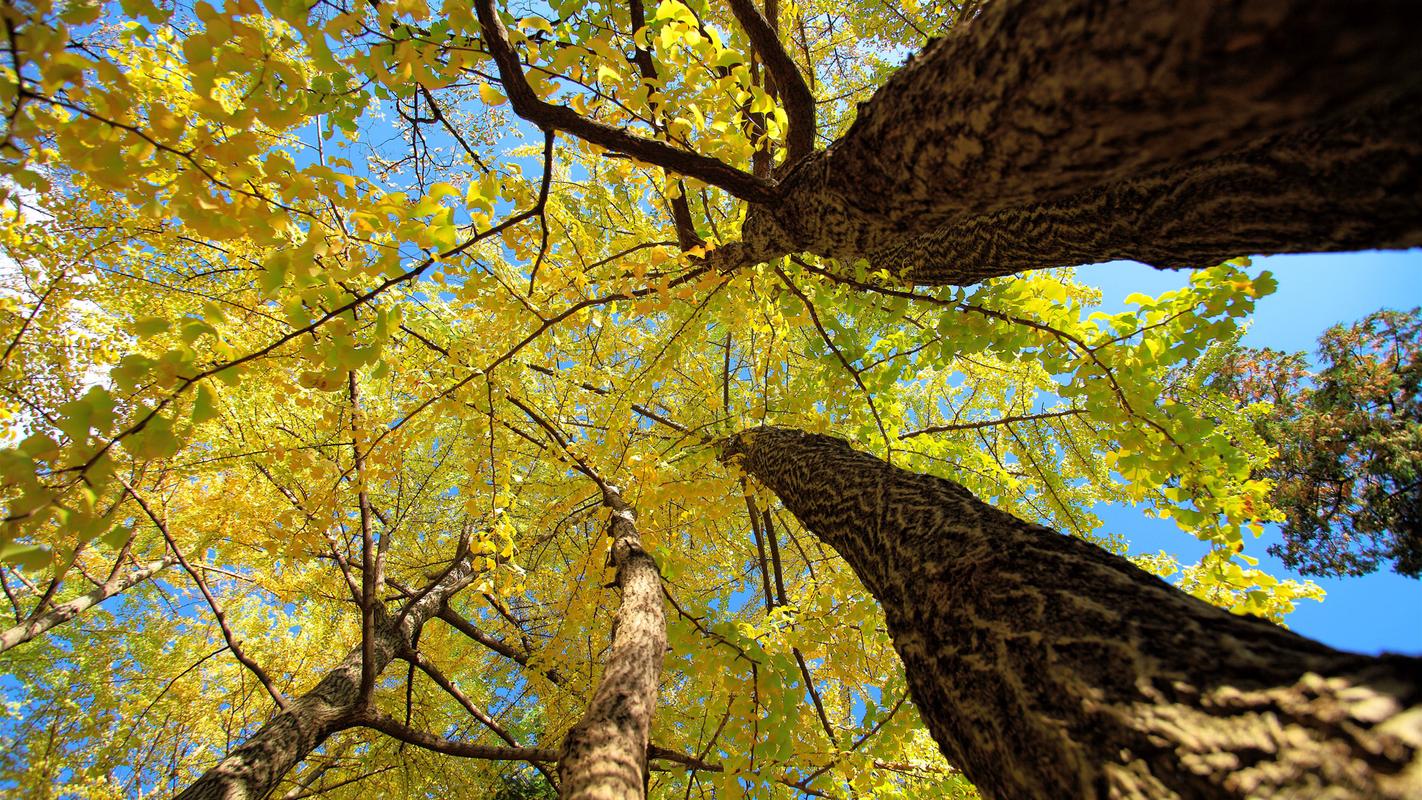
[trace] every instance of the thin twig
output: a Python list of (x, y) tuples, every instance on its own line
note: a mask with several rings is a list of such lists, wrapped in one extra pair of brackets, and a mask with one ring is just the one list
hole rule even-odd
[(782, 281), (802, 302), (809, 313), (813, 323), (821, 338), (850, 375), (863, 394), (883, 440), (885, 448), (885, 460), (892, 461), (893, 447), (872, 394), (862, 379), (860, 372), (853, 367), (826, 331), (812, 302), (784, 272), (780, 267), (776, 266), (775, 271)]
[(164, 521), (156, 514), (143, 497), (124, 478), (118, 478), (120, 483), (159, 530), (178, 562), (193, 579), (213, 613), (228, 648), (237, 660), (254, 675), (281, 710), (289, 710), (289, 702), (276, 687), (266, 672), (258, 663), (245, 653), (228, 624), (224, 608), (211, 592), (203, 575), (187, 561)]
[(1082, 409), (1067, 409), (1067, 410), (1021, 415), (1014, 415), (988, 420), (932, 426), (919, 430), (900, 434), (898, 438), (904, 440), (923, 435), (954, 431), (973, 430), (1024, 421), (1036, 420), (1079, 415), (1086, 412)]
[(554, 762), (558, 760), (557, 750), (520, 747), (501, 747), (454, 741), (405, 726), (390, 716), (373, 709), (366, 709), (351, 716), (346, 723), (348, 727), (363, 727), (378, 731), (398, 740), (440, 753), (461, 757), (497, 760)]

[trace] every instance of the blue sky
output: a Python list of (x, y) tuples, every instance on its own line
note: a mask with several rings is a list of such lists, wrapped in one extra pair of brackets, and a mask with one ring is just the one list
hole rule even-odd
[[(1409, 309), (1422, 303), (1422, 249), (1405, 251), (1269, 256), (1254, 259), (1254, 268), (1272, 270), (1280, 283), (1277, 292), (1259, 301), (1244, 345), (1313, 353), (1318, 336), (1330, 325), (1355, 321), (1380, 308)], [(1422, 654), (1422, 582), (1385, 571), (1358, 578), (1312, 579), (1328, 592), (1322, 604), (1306, 600), (1285, 620), (1293, 630), (1338, 648), (1367, 653), (1386, 651)], [(1164, 549), (1189, 564), (1205, 551), (1205, 546), (1182, 534), (1172, 521), (1146, 518), (1136, 509), (1119, 507), (1101, 510), (1106, 531), (1123, 533), (1131, 542), (1133, 553)], [(1115, 311), (1130, 292), (1154, 294), (1188, 284), (1188, 272), (1162, 271), (1130, 262), (1115, 262), (1077, 270), (1082, 282), (1102, 287), (1106, 309)], [(1279, 541), (1278, 526), (1268, 526), (1261, 540), (1246, 543), (1246, 552), (1260, 559), (1260, 567), (1279, 577), (1299, 577), (1265, 552), (1268, 544)]]

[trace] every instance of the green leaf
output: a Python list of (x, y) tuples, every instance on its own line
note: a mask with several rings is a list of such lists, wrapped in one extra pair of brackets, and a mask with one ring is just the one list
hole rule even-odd
[(100, 541), (107, 546), (116, 550), (122, 547), (133, 536), (133, 531), (129, 528), (120, 525), (116, 525), (100, 537)]
[(21, 442), (20, 448), (34, 459), (42, 460), (58, 455), (59, 445), (49, 436), (41, 433), (37, 433), (29, 436)]
[[(168, 457), (177, 452), (180, 443), (173, 430), (172, 420), (160, 415), (154, 415), (144, 427), (124, 440), (124, 447), (137, 458), (152, 459)], [(148, 412), (140, 407), (137, 417), (141, 418)]]
[(87, 401), (82, 399), (61, 404), (57, 410), (58, 414), (57, 427), (75, 442), (86, 441), (94, 411), (93, 406)]
[(131, 326), (134, 333), (141, 338), (145, 338), (153, 336), (168, 330), (171, 326), (171, 322), (167, 319), (162, 317), (147, 317), (138, 320)]
[(182, 325), (181, 336), (182, 340), (187, 344), (192, 344), (204, 334), (208, 334), (217, 335), (214, 327), (202, 320), (189, 320)]
[(1278, 287), (1278, 282), (1270, 271), (1264, 271), (1252, 282), (1253, 292), (1255, 297), (1260, 297), (1274, 293)]
[(11, 564), (28, 570), (39, 571), (49, 566), (52, 562), (53, 556), (50, 550), (42, 545), (30, 544), (26, 545), (13, 543), (0, 544), (0, 562)]
[(109, 371), (115, 385), (123, 392), (131, 392), (147, 378), (155, 363), (150, 357), (134, 354), (130, 354), (122, 358), (117, 366)]

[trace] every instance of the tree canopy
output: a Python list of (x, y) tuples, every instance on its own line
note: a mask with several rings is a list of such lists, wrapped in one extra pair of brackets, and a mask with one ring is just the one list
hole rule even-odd
[[(1238, 257), (1255, 251), (1414, 243), (1418, 146), (1390, 125), (1411, 118), (1416, 47), (1391, 24), (1358, 25), (1342, 4), (1282, 3), (1200, 16), (1201, 65), (1158, 72), (1223, 87), (1176, 108), (1197, 84), (1162, 80), (1152, 96), (1124, 64), (1134, 35), (1178, 62), (1170, 34), (1181, 15), (1140, 2), (1125, 20), (1163, 22), (1092, 40), (1074, 4), (680, 2), (380, 2), (19, 0), (2, 6), (9, 62), (1, 66), (3, 239), (0, 583), (6, 597), (0, 786), (29, 796), (122, 797), (179, 793), (220, 762), (268, 770), (260, 786), (288, 797), (393, 795), (541, 796), (607, 668), (615, 609), (631, 595), (621, 541), (651, 558), (650, 602), (665, 603), (665, 652), (647, 746), (653, 796), (976, 796), (918, 718), (880, 609), (842, 558), (806, 530), (771, 491), (718, 459), (718, 441), (764, 423), (844, 436), (898, 467), (950, 478), (1000, 509), (1125, 554), (1124, 532), (1103, 530), (1100, 503), (1137, 503), (1212, 547), (1201, 563), (1182, 567), (1165, 552), (1137, 560), (1218, 606), (1279, 621), (1318, 588), (1257, 570), (1246, 545), (1284, 507), (1259, 467), (1279, 445), (1216, 379), (1256, 301), (1277, 284)], [(1115, 314), (1068, 267), (1119, 255), (1192, 270), (1174, 292), (1129, 296)], [(1342, 21), (1359, 35), (1309, 34), (1323, 61), (1235, 80), (1299, 33)], [(917, 133), (896, 129), (883, 93), (945, 85)], [(1302, 212), (1206, 243), (1199, 232), (1261, 209), (1288, 189)], [(1290, 165), (1344, 143), (1353, 155), (1318, 168), (1362, 175), (1328, 195)], [(1179, 213), (1178, 231), (1103, 212), (1125, 205)], [(1077, 78), (1109, 67), (1121, 79), (1052, 90), (1051, 68)], [(1063, 110), (1068, 138), (1046, 149), (1044, 105)], [(941, 67), (995, 54), (988, 70), (943, 81)], [(1025, 133), (996, 151), (979, 146), (999, 124)], [(1022, 56), (1029, 46), (1081, 54), (1065, 61)], [(1358, 208), (1359, 227), (1334, 225), (1336, 207)], [(1036, 66), (1004, 84), (1017, 57)], [(924, 182), (953, 165), (953, 186)], [(1375, 86), (1377, 63), (1401, 78)], [(954, 144), (933, 154), (915, 136)]]
[(1280, 455), (1255, 471), (1275, 483), (1273, 502), (1285, 512), (1284, 544), (1270, 546), (1290, 567), (1309, 575), (1362, 575), (1391, 560), (1397, 573), (1422, 577), (1422, 466), (1417, 462), (1422, 451), (1422, 325), (1416, 308), (1408, 312), (1381, 310), (1351, 325), (1330, 327), (1319, 339), (1317, 372), (1309, 369), (1307, 354), (1243, 348), (1231, 354), (1214, 382), (1242, 403), (1262, 403), (1257, 429)]

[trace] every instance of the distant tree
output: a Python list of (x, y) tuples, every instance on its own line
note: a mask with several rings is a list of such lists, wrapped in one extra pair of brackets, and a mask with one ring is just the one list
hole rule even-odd
[(1267, 402), (1274, 408), (1258, 421), (1258, 431), (1279, 450), (1277, 459), (1256, 472), (1275, 481), (1274, 502), (1285, 514), (1284, 543), (1269, 549), (1292, 568), (1309, 575), (1364, 575), (1390, 560), (1399, 574), (1422, 578), (1422, 354), (1422, 322), (1417, 307), (1408, 312), (1381, 310), (1352, 325), (1331, 327), (1319, 338), (1317, 373), (1310, 373), (1306, 354), (1243, 348), (1231, 358), (1219, 377), (1219, 386), (1243, 403)]

